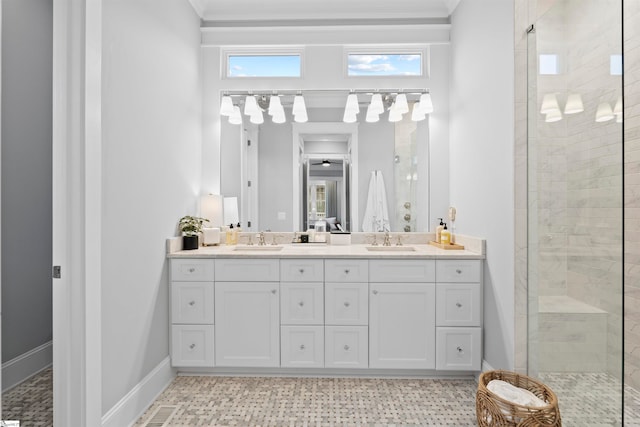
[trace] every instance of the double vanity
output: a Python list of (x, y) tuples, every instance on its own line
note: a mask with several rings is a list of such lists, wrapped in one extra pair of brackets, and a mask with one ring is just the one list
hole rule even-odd
[(482, 289), (484, 241), (466, 237), (467, 250), (444, 250), (422, 243), (393, 246), (309, 244), (218, 246), (189, 251), (171, 251), (168, 255), (170, 262), (171, 356), (173, 366), (188, 372), (241, 374), (252, 373), (334, 375), (444, 375), (480, 371), (482, 358)]

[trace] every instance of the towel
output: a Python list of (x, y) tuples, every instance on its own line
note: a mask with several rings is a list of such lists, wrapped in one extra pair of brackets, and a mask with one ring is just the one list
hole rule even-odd
[(487, 385), (487, 389), (501, 398), (515, 404), (520, 406), (539, 407), (549, 406), (550, 405), (528, 390), (517, 387), (505, 381), (499, 380), (491, 380)]
[(381, 171), (372, 171), (369, 185), (369, 189), (366, 207), (363, 219), (362, 228), (363, 232), (381, 232), (390, 231), (390, 227), (386, 193), (384, 182)]

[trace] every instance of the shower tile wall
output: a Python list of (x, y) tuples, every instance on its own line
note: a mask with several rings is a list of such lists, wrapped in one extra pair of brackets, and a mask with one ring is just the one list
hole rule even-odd
[(625, 384), (640, 390), (640, 1), (624, 1), (624, 21), (625, 103), (624, 119), (625, 141), (625, 338)]

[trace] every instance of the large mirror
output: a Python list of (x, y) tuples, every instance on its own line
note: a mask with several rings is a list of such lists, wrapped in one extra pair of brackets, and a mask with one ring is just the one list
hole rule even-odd
[[(325, 220), (327, 229), (335, 229), (338, 224), (347, 231), (387, 231), (398, 232), (429, 231), (429, 120), (412, 121), (410, 113), (404, 115), (402, 121), (392, 122), (388, 120), (388, 112), (381, 114), (379, 122), (371, 123), (365, 121), (365, 114), (368, 103), (365, 95), (360, 97), (360, 112), (356, 123), (342, 123), (347, 92), (332, 95), (305, 96), (309, 121), (305, 123), (295, 123), (291, 114), (292, 97), (281, 96), (286, 114), (286, 123), (274, 123), (266, 113), (264, 124), (252, 124), (245, 116), (242, 125), (231, 124), (223, 117), (221, 121), (221, 195), (238, 197), (243, 228), (247, 230), (298, 231), (312, 228), (319, 220)], [(386, 216), (371, 210), (382, 203), (386, 206)]]

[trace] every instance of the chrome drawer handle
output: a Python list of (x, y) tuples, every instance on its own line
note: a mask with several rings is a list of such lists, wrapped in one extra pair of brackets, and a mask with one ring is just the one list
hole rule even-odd
[(372, 292), (375, 296), (376, 294), (377, 296), (378, 292), (377, 290), (373, 290)]
[(461, 308), (462, 306), (462, 304), (458, 302), (457, 304), (456, 302), (456, 307)]
[(349, 307), (350, 305), (351, 304), (347, 301), (345, 301), (344, 304), (345, 307)]
[(195, 305), (195, 301), (191, 301), (187, 304), (190, 306), (194, 306)]
[(349, 345), (345, 345), (344, 348), (345, 351), (349, 351), (350, 348)]
[(277, 292), (277, 291), (278, 290), (274, 289), (270, 292), (275, 295)]
[(302, 274), (304, 274), (305, 271), (302, 267), (300, 270), (299, 268), (299, 273)]
[(459, 274), (463, 273), (462, 272), (462, 270), (460, 269), (456, 269), (456, 273)]
[(188, 271), (191, 273), (195, 272), (195, 268), (194, 267), (190, 267)]
[(458, 352), (461, 353), (463, 352), (463, 349), (462, 348), (458, 346), (457, 349)]
[(301, 345), (300, 346), (300, 350), (305, 350), (305, 345), (303, 344)]
[(190, 350), (193, 350), (196, 346), (196, 344), (192, 343), (189, 347)]
[(301, 301), (297, 304), (301, 307), (305, 306), (304, 305), (304, 302), (302, 301)]

